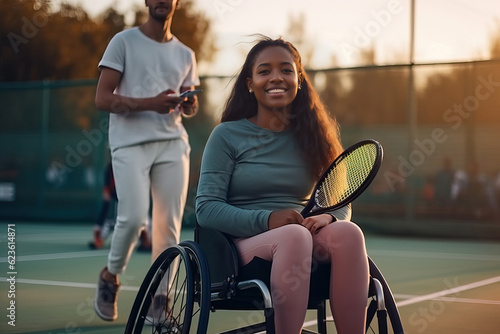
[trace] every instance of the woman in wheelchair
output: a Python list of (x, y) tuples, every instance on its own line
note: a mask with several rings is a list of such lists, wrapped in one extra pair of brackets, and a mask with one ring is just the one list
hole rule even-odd
[(196, 203), (197, 220), (202, 227), (215, 229), (233, 236), (243, 265), (247, 264), (255, 257), (271, 261), (271, 291), (274, 308), (276, 333), (294, 334), (300, 333), (307, 309), (312, 263), (331, 263), (330, 284), (330, 305), (338, 332), (351, 334), (364, 333), (369, 277), (369, 269), (363, 233), (351, 220), (350, 206), (325, 214), (304, 218), (300, 213), (322, 172), (342, 150), (337, 122), (330, 117), (326, 108), (313, 88), (301, 62), (300, 54), (292, 44), (281, 39), (262, 38), (249, 52), (223, 111), (220, 124), (213, 130), (204, 150)]

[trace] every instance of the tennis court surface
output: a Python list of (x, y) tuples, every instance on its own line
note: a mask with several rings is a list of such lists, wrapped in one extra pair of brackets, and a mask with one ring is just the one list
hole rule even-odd
[[(129, 312), (139, 286), (150, 264), (150, 254), (135, 252), (127, 270), (121, 277), (122, 285), (119, 296), (119, 319), (114, 322), (104, 322), (95, 315), (92, 307), (98, 273), (106, 263), (107, 250), (88, 250), (87, 243), (91, 240), (92, 224), (32, 222), (2, 222), (0, 236), (0, 307), (2, 314), (0, 322), (0, 333), (38, 333), (42, 334), (85, 333), (123, 333)], [(366, 234), (368, 253), (381, 270), (395, 295), (406, 333), (431, 333), (436, 334), (459, 333), (499, 333), (500, 323), (500, 243), (487, 241), (407, 238), (399, 238), (373, 234)], [(259, 319), (259, 313), (218, 311), (210, 314), (209, 334), (228, 329)], [(314, 314), (309, 312), (305, 324), (314, 329)], [(193, 230), (185, 229), (181, 239), (192, 239)], [(15, 264), (8, 251), (13, 249), (15, 245)], [(333, 324), (328, 333), (336, 333)]]

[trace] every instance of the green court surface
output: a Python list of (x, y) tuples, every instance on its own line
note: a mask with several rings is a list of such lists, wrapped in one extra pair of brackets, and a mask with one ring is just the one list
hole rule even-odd
[[(126, 271), (121, 277), (122, 286), (119, 296), (119, 319), (114, 322), (101, 321), (95, 314), (92, 305), (98, 273), (106, 263), (107, 249), (95, 251), (88, 249), (87, 244), (91, 238), (92, 224), (29, 222), (2, 222), (0, 226), (0, 333), (35, 333), (46, 334), (87, 333), (122, 333), (137, 290), (150, 264), (150, 254), (135, 252)], [(436, 334), (459, 333), (500, 333), (500, 244), (496, 242), (388, 237), (383, 235), (367, 234), (366, 241), (369, 254), (381, 270), (396, 297), (406, 333), (431, 333)], [(240, 312), (219, 311), (210, 314), (209, 334), (258, 320), (261, 316), (259, 312)], [(15, 267), (9, 269), (9, 241), (15, 241)], [(313, 330), (315, 314), (310, 311), (305, 322)], [(8, 240), (8, 223), (15, 231), (15, 239)], [(184, 229), (182, 239), (192, 239), (192, 230)], [(330, 325), (328, 333), (335, 333), (334, 325)], [(15, 310), (8, 309), (11, 302), (15, 302)]]

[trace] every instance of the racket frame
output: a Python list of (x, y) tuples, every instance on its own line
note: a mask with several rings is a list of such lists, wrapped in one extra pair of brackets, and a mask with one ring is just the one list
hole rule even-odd
[[(335, 159), (325, 171), (317, 182), (313, 191), (311, 197), (301, 213), (303, 217), (309, 217), (338, 209), (350, 203), (363, 193), (373, 180), (377, 174), (383, 159), (383, 149), (381, 145), (378, 141), (371, 139), (365, 139), (352, 145), (346, 149)], [(323, 208), (317, 207), (316, 202), (316, 194), (318, 189), (330, 171), (338, 165), (341, 160), (353, 151), (364, 145), (374, 145), (376, 149), (376, 157), (371, 171), (368, 176), (358, 188), (350, 195), (340, 202), (332, 206)]]

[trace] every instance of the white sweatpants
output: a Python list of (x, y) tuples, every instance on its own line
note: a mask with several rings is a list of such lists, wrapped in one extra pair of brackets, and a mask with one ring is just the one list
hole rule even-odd
[(113, 274), (121, 274), (125, 269), (137, 242), (140, 231), (147, 223), (151, 195), (152, 201), (152, 262), (169, 246), (179, 243), (182, 221), (182, 216), (186, 202), (189, 174), (189, 161), (190, 147), (186, 139), (175, 139), (164, 141), (155, 142), (115, 149), (112, 153), (112, 161), (118, 199), (118, 209), (117, 220), (112, 238), (108, 261), (108, 270)]

